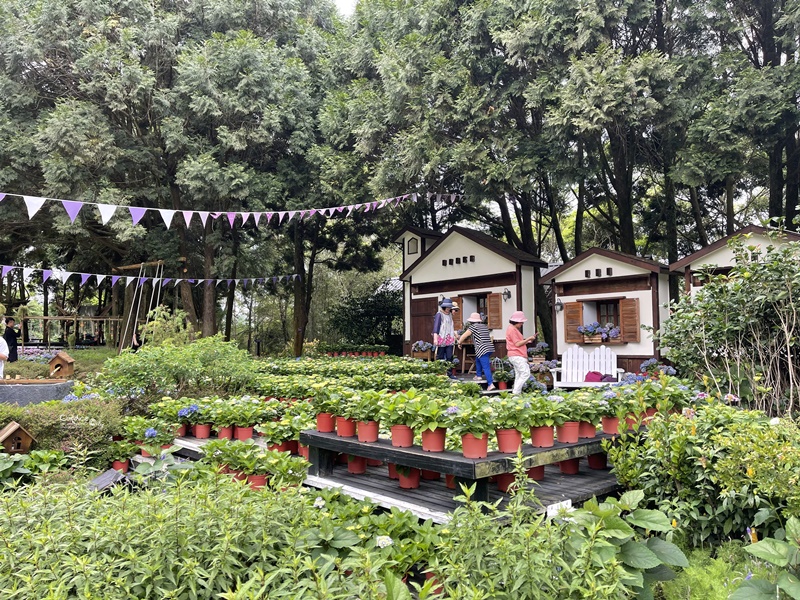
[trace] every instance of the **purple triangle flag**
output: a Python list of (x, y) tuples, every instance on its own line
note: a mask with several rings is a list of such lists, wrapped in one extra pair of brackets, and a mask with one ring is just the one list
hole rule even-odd
[(205, 282), (206, 287), (210, 287), (213, 283), (213, 280), (209, 279), (208, 278)]
[(189, 279), (185, 280), (187, 281), (191, 284), (194, 284), (195, 283), (195, 279)]
[(166, 286), (172, 279), (173, 278), (163, 278), (162, 281), (162, 287)]
[(272, 277), (272, 283), (274, 284), (278, 281), (278, 277)]
[(113, 287), (118, 281), (121, 277), (121, 276), (112, 275), (111, 280), (111, 285), (112, 289)]
[(44, 283), (49, 279), (52, 274), (52, 270), (47, 269), (43, 269), (42, 274), (43, 279), (43, 283)]
[(138, 280), (138, 286), (140, 286), (144, 284), (149, 278), (150, 277), (139, 277)]
[(310, 217), (314, 216), (317, 212), (317, 209), (310, 209), (308, 212), (308, 216)]
[(272, 212), (265, 212), (264, 215), (266, 220), (266, 224), (270, 224), (269, 223), (273, 214)]
[(6, 194), (4, 193), (0, 193), (0, 202), (2, 202), (6, 196)]
[(254, 212), (253, 215), (255, 226), (257, 227), (259, 223), (260, 218), (263, 216), (263, 212)]
[(87, 282), (88, 280), (91, 276), (91, 274), (87, 273), (81, 273), (81, 279), (80, 286), (84, 286)]
[(129, 211), (131, 215), (133, 225), (137, 225), (148, 209), (140, 207), (129, 206)]
[(226, 215), (231, 228), (232, 229), (233, 229), (235, 220), (236, 218), (236, 213), (234, 212), (227, 212)]
[(335, 207), (336, 212), (341, 213), (342, 213), (345, 207), (341, 206), (337, 207)]
[(256, 281), (258, 281), (258, 283), (263, 284), (265, 280), (264, 278), (260, 278)]
[(14, 267), (13, 266), (9, 266), (3, 265), (2, 268), (2, 274), (0, 277), (5, 278), (5, 277), (10, 271), (14, 269)]
[(233, 279), (228, 279), (226, 280), (227, 284), (227, 286), (229, 289), (233, 281)]
[(300, 210), (300, 215), (299, 217), (301, 220), (304, 219), (307, 213), (307, 211), (303, 210), (301, 212)]
[(83, 205), (83, 203), (81, 202), (65, 200), (60, 200), (67, 213), (72, 224), (75, 220)]
[(207, 211), (197, 211), (201, 219), (201, 221), (204, 227), (205, 227), (210, 213)]

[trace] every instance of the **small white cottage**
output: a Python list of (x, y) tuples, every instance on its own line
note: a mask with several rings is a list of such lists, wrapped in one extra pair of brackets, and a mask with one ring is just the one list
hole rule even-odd
[(794, 232), (784, 231), (779, 233), (773, 230), (774, 239), (770, 237), (770, 230), (759, 225), (749, 225), (731, 235), (724, 237), (709, 245), (671, 264), (670, 271), (684, 273), (684, 288), (686, 293), (693, 295), (704, 283), (703, 273), (716, 274), (724, 274), (730, 271), (734, 263), (734, 255), (727, 243), (736, 236), (743, 236), (746, 240), (745, 245), (750, 248), (752, 253), (759, 253), (763, 251), (769, 246), (778, 246), (783, 243), (791, 241), (800, 241), (800, 234)]
[(394, 241), (402, 245), (403, 255), (403, 271), (399, 278), (404, 282), (404, 354), (410, 354), (412, 344), (417, 340), (432, 341), (431, 328), (440, 300), (447, 296), (460, 305), (460, 321), (464, 322), (473, 311), (487, 316), (487, 324), (495, 340), (496, 356), (505, 356), (505, 331), (511, 314), (518, 310), (524, 311), (531, 324), (522, 330), (533, 332), (535, 319), (534, 294), (539, 268), (548, 266), (545, 262), (530, 254), (519, 250), (484, 233), (471, 229), (457, 226), (444, 233), (410, 227), (403, 229)]
[[(657, 330), (669, 314), (665, 305), (669, 299), (669, 268), (655, 261), (600, 248), (592, 248), (543, 276), (541, 282), (550, 284), (552, 293), (554, 333), (556, 353), (560, 356), (573, 344), (586, 345), (586, 350), (591, 350), (593, 345), (602, 343), (612, 347), (619, 358), (618, 366), (628, 371), (638, 372), (641, 361), (659, 356), (658, 349), (650, 334), (641, 329), (643, 325)], [(582, 333), (579, 329), (595, 321), (602, 325), (613, 324), (613, 336), (603, 341), (598, 337)]]

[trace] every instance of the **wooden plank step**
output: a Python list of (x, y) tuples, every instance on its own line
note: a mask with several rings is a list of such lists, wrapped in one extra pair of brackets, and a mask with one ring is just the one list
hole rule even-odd
[[(409, 511), (420, 519), (430, 519), (437, 523), (444, 523), (450, 520), (452, 511), (459, 505), (453, 498), (462, 491), (446, 489), (444, 476), (439, 481), (421, 480), (419, 489), (407, 490), (399, 488), (398, 481), (388, 479), (387, 467), (368, 467), (365, 475), (353, 475), (347, 472), (347, 465), (338, 465), (330, 476), (309, 476), (304, 483), (312, 488), (337, 488), (343, 493), (359, 500), (367, 499), (387, 509), (396, 508)], [(539, 482), (531, 481), (529, 485), (543, 505), (539, 511), (544, 512), (546, 507), (568, 500), (577, 505), (595, 496), (602, 497), (615, 493), (620, 487), (615, 477), (608, 469), (591, 471), (585, 461), (581, 461), (581, 469), (577, 475), (563, 475), (557, 466), (545, 466), (545, 479)], [(500, 500), (501, 507), (508, 503), (509, 495), (499, 491), (495, 485), (490, 485), (489, 502)]]

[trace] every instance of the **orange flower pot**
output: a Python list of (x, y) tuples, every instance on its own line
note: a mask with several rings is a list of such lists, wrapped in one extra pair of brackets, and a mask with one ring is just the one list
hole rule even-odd
[(440, 428), (442, 427), (432, 430), (426, 429), (421, 433), (422, 441), (422, 450), (430, 452), (441, 452), (445, 450), (446, 428)]

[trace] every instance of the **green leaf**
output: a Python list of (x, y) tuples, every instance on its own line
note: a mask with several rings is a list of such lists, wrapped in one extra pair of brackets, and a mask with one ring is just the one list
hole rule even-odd
[(747, 552), (755, 556), (778, 566), (783, 567), (788, 564), (788, 558), (791, 551), (791, 546), (785, 542), (780, 541), (769, 538), (763, 540), (745, 548)]
[(644, 492), (641, 490), (633, 490), (624, 493), (618, 501), (619, 506), (625, 510), (633, 511), (644, 498)]
[(660, 558), (644, 544), (640, 542), (630, 541), (624, 544), (620, 549), (620, 558), (624, 564), (639, 569), (646, 569), (653, 568), (661, 564)]
[(785, 571), (780, 573), (777, 584), (779, 588), (795, 600), (800, 600), (800, 580), (796, 577)]
[(768, 508), (760, 508), (756, 513), (754, 517), (753, 524), (756, 528), (761, 525), (772, 515), (772, 510)]
[(628, 522), (639, 527), (652, 531), (667, 532), (672, 531), (673, 528), (669, 519), (663, 512), (657, 510), (637, 509), (625, 517)]
[(671, 568), (666, 565), (660, 565), (654, 568), (646, 570), (644, 574), (644, 580), (647, 585), (656, 581), (670, 581), (676, 578), (677, 574)]
[(774, 600), (777, 596), (777, 586), (767, 581), (759, 580), (749, 580), (744, 582), (730, 595), (728, 600)]
[(786, 535), (793, 541), (795, 545), (800, 545), (800, 520), (793, 516), (788, 519), (786, 526)]
[(658, 538), (654, 537), (647, 540), (646, 545), (664, 564), (674, 566), (685, 568), (689, 566), (688, 560), (683, 552), (675, 544)]
[(621, 518), (617, 516), (614, 516), (603, 519), (604, 530), (603, 531), (612, 537), (623, 539), (631, 536), (634, 534), (634, 530)]
[(386, 600), (411, 600), (412, 597), (407, 587), (398, 576), (388, 571), (384, 575), (383, 581), (386, 588)]

